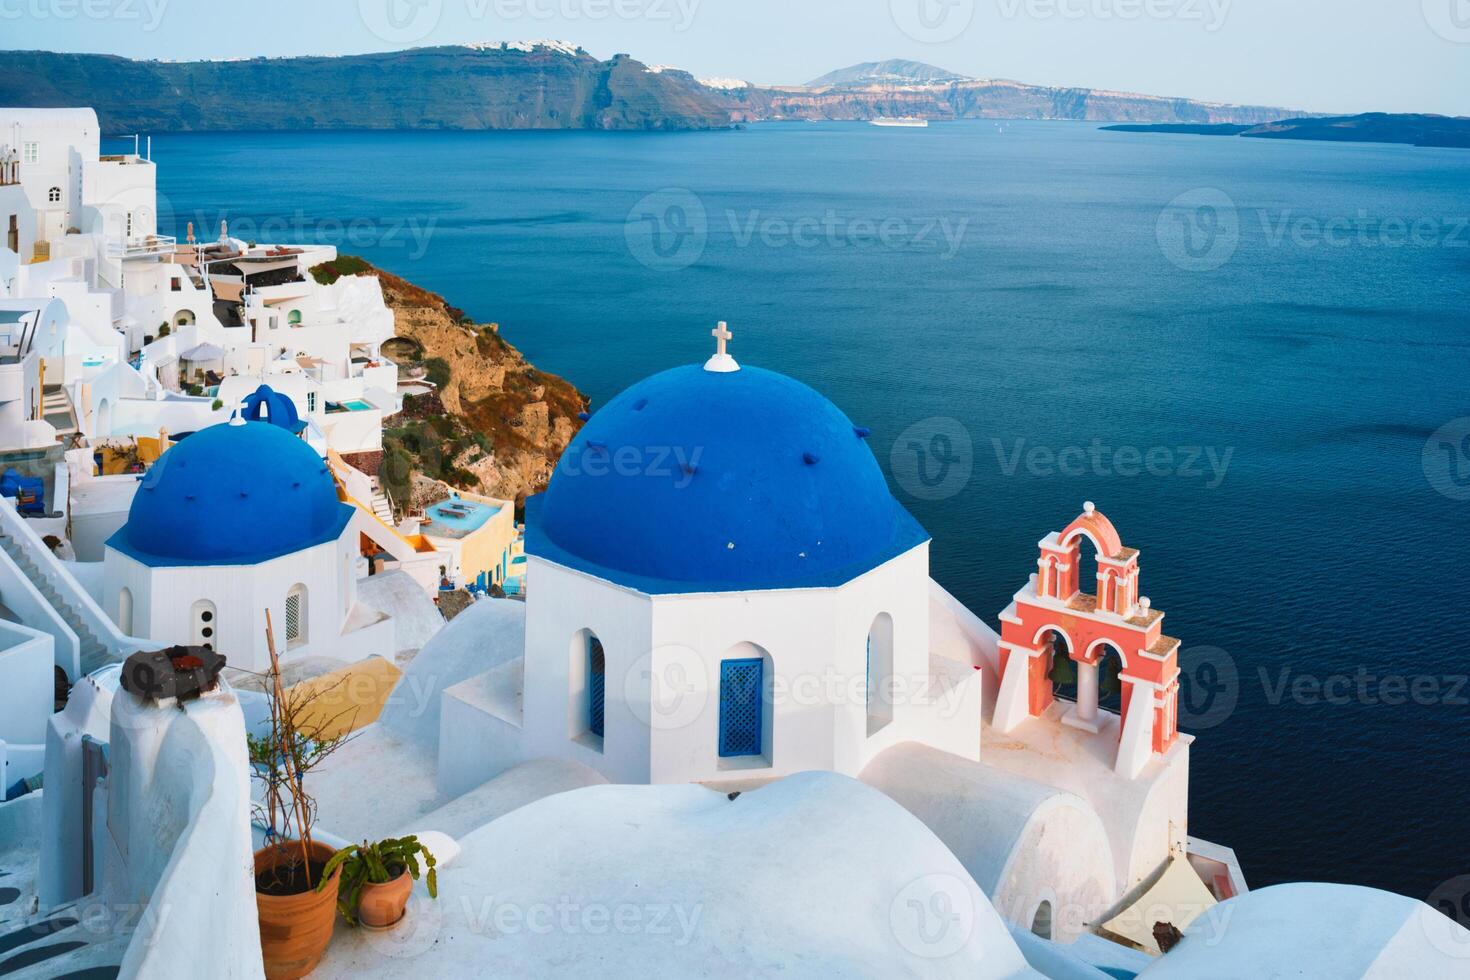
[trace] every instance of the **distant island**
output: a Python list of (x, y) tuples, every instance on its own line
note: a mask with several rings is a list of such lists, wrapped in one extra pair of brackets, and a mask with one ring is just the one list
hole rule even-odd
[(886, 116), (917, 116), (936, 121), (978, 118), (1256, 125), (1302, 113), (1280, 108), (1233, 105), (1084, 88), (1057, 88), (1004, 80), (971, 78), (918, 62), (897, 60), (854, 65), (801, 85), (761, 87), (739, 79), (700, 79), (680, 68), (645, 64), (624, 53), (602, 61), (573, 43), (538, 41), (450, 45), (362, 55), (179, 62), (135, 60), (109, 55), (22, 51), (0, 52), (0, 105), (47, 107), (93, 106), (108, 133), (282, 130), (496, 130), (500, 129), (713, 130), (754, 122), (789, 120), (865, 121)]
[(1221, 124), (1194, 125), (1190, 124), (1115, 125), (1102, 128), (1111, 131), (1145, 133), (1164, 133), (1211, 136), (1241, 136), (1250, 138), (1405, 144), (1422, 147), (1470, 148), (1470, 118), (1415, 114), (1366, 113), (1352, 116), (1297, 118), (1284, 119), (1257, 125)]

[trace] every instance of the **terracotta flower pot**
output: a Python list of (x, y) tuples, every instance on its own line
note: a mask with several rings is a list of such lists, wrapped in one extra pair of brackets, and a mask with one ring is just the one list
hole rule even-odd
[(369, 928), (386, 928), (396, 924), (404, 915), (407, 902), (412, 889), (413, 879), (406, 870), (401, 870), (397, 877), (385, 883), (365, 883), (360, 894), (358, 916), (362, 925)]
[[(270, 980), (294, 980), (305, 976), (315, 968), (325, 952), (334, 928), (340, 871), (338, 867), (326, 887), (292, 895), (278, 896), (257, 892), (257, 906), (266, 978)], [(256, 874), (290, 861), (291, 856), (300, 856), (300, 844), (290, 841), (285, 851), (273, 845), (256, 852), (254, 860)], [(334, 848), (314, 841), (310, 851), (313, 864), (323, 865), (335, 854)]]

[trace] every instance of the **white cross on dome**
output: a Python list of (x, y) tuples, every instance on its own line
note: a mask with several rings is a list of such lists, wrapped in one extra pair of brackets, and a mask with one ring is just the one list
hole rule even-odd
[(717, 352), (705, 363), (704, 370), (715, 373), (732, 373), (740, 370), (738, 363), (727, 351), (727, 342), (733, 339), (733, 333), (729, 330), (726, 321), (720, 321), (711, 335), (717, 340)]

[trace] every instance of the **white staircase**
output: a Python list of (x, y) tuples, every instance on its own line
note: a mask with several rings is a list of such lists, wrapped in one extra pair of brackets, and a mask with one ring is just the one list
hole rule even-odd
[(373, 493), (371, 503), (373, 512), (384, 524), (391, 528), (396, 527), (396, 522), (393, 514), (392, 501), (375, 476), (371, 478)]
[(87, 674), (149, 645), (147, 641), (124, 635), (8, 501), (0, 504), (0, 548), (19, 570), (31, 587), (75, 635), (79, 643), (79, 665), (81, 674)]
[(48, 388), (43, 396), (42, 411), (42, 417), (47, 418), (60, 415), (65, 415), (71, 420), (65, 427), (56, 426), (57, 435), (67, 435), (77, 432), (74, 415), (69, 398), (64, 388), (58, 387)]
[(0, 548), (6, 552), (79, 639), (80, 643), (81, 673), (88, 673), (110, 662), (109, 652), (106, 646), (87, 625), (72, 605), (57, 590), (50, 580), (43, 575), (31, 557), (15, 538), (0, 529)]

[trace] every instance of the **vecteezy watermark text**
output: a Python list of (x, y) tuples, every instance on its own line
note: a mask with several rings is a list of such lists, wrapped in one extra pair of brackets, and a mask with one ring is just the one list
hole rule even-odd
[(773, 215), (757, 209), (742, 211), (728, 209), (712, 214), (700, 197), (687, 189), (667, 188), (645, 196), (632, 207), (625, 221), (625, 238), (631, 256), (655, 271), (678, 271), (696, 264), (702, 257), (712, 235), (727, 238), (738, 250), (756, 247), (805, 251), (820, 249), (880, 249), (928, 253), (945, 262), (956, 256), (969, 230), (971, 215), (898, 216), (845, 215), (832, 208), (813, 215)]
[(1086, 20), (1127, 22), (1145, 20), (1200, 23), (1207, 32), (1216, 32), (1223, 27), (1231, 6), (1231, 0), (996, 0), (1002, 17), (1013, 20), (1023, 17), (1036, 20), (1060, 19), (1075, 21)]
[(196, 237), (205, 240), (226, 221), (230, 237), (252, 243), (313, 243), (346, 246), (357, 249), (405, 249), (409, 260), (418, 260), (426, 254), (437, 225), (437, 218), (410, 216), (383, 218), (313, 218), (300, 211), (291, 215), (275, 216), (259, 219), (249, 217), (231, 218), (225, 214), (208, 215), (198, 211), (191, 220), (176, 215), (176, 226), (182, 228), (185, 220), (194, 225)]
[(1013, 476), (1023, 468), (1031, 476), (1098, 477), (1118, 476), (1132, 478), (1144, 475), (1159, 477), (1206, 478), (1206, 489), (1216, 489), (1223, 483), (1235, 451), (1234, 446), (1221, 450), (1213, 446), (1155, 446), (1144, 449), (1134, 446), (1110, 446), (1095, 437), (1088, 446), (1073, 445), (1057, 449), (1039, 445), (1027, 446), (1027, 439), (1017, 438), (1008, 445), (997, 437), (990, 440), (1000, 471), (1007, 477)]
[(1247, 228), (1259, 230), (1259, 240), (1267, 248), (1293, 247), (1299, 250), (1439, 248), (1470, 249), (1470, 214), (1405, 216), (1376, 214), (1363, 207), (1350, 214), (1311, 214), (1290, 209), (1275, 211), (1266, 208), (1240, 209), (1227, 193), (1215, 188), (1195, 188), (1174, 198), (1159, 215), (1155, 234), (1162, 253), (1175, 267), (1192, 272), (1208, 272), (1221, 268), (1236, 255)]
[[(461, 0), (467, 18), (475, 22), (493, 20), (505, 23), (529, 21), (595, 22), (613, 20), (638, 21), (668, 25), (676, 32), (688, 31), (693, 24), (702, 0)], [(389, 43), (409, 43), (421, 40), (434, 31), (443, 20), (445, 0), (358, 0), (360, 19), (372, 34)]]
[(170, 0), (0, 0), (0, 21), (14, 21), (23, 19), (68, 21), (83, 20), (137, 22), (144, 31), (153, 32), (161, 24)]

